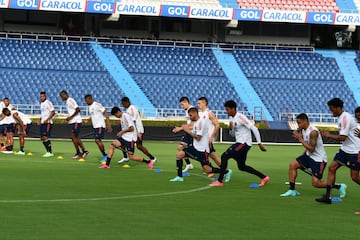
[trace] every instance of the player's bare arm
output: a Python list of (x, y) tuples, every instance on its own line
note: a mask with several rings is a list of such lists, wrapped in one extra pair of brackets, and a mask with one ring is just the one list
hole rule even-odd
[(215, 126), (213, 131), (209, 137), (209, 140), (211, 143), (216, 136), (220, 129), (220, 125), (214, 113), (210, 112), (209, 115), (209, 119), (214, 125)]
[(321, 131), (321, 135), (324, 137), (332, 139), (338, 141), (345, 141), (347, 137), (348, 136), (342, 135), (338, 135), (332, 134), (328, 131)]
[(77, 107), (74, 112), (73, 114), (66, 118), (66, 121), (69, 121), (73, 118), (80, 112), (80, 108), (78, 107)]

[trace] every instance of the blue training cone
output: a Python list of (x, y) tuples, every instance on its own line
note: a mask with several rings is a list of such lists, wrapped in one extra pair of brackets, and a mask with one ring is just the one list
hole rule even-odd
[(253, 183), (248, 186), (251, 188), (259, 188), (260, 187), (259, 184), (255, 183)]
[(155, 172), (159, 173), (163, 171), (160, 169), (155, 169), (154, 172)]
[(185, 172), (181, 175), (183, 175), (183, 177), (187, 177), (191, 175), (187, 172)]

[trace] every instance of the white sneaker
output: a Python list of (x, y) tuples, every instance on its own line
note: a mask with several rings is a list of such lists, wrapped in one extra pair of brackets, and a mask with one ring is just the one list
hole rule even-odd
[(119, 163), (119, 164), (127, 162), (129, 162), (129, 158), (123, 158), (117, 162)]
[(183, 173), (189, 171), (187, 170), (192, 170), (194, 168), (192, 164), (190, 163), (191, 164), (187, 164), (186, 166), (182, 171)]

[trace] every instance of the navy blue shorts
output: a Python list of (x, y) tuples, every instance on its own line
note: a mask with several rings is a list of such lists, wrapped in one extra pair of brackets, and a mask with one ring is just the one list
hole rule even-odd
[(104, 139), (105, 128), (101, 127), (99, 128), (94, 128), (94, 139)]
[[(136, 144), (138, 145), (142, 145), (143, 139), (143, 133), (139, 134), (137, 134), (137, 139)], [(140, 138), (139, 136), (140, 134)]]
[(349, 167), (350, 169), (359, 171), (360, 169), (360, 153), (356, 154), (351, 154), (347, 153), (340, 149), (336, 154), (334, 158), (334, 160), (343, 164)]
[(207, 165), (209, 165), (208, 154), (207, 152), (201, 152), (197, 150), (196, 150), (194, 146), (190, 146), (184, 149), (185, 155), (187, 157), (191, 158), (200, 162), (202, 166)]
[(116, 139), (121, 143), (121, 148), (125, 149), (129, 154), (134, 154), (135, 150), (134, 141), (129, 142), (125, 140), (121, 137)]
[(6, 126), (7, 125), (3, 124), (1, 125), (0, 126), (0, 135), (5, 135), (5, 130)]
[(249, 146), (245, 143), (236, 143), (232, 145), (223, 153), (230, 157), (235, 159), (236, 161), (245, 162), (246, 160), (248, 151), (250, 150), (251, 146)]
[(327, 163), (323, 161), (324, 162), (317, 162), (312, 159), (312, 158), (305, 154), (296, 158), (297, 161), (305, 168), (310, 168), (312, 172), (312, 175), (317, 178), (320, 179), (322, 178)]
[[(180, 144), (183, 145), (185, 146), (183, 147), (191, 146), (193, 143), (193, 139), (191, 135), (190, 134), (186, 134), (183, 136), (182, 137), (180, 141)], [(186, 144), (181, 144), (184, 143)]]
[(6, 135), (8, 133), (14, 133), (16, 128), (16, 124), (14, 123), (10, 123), (12, 124), (7, 124), (5, 130), (4, 129), (5, 134), (3, 135)]
[(73, 124), (69, 124), (71, 128), (72, 132), (73, 133), (77, 135), (81, 134), (80, 133), (81, 125), (81, 123), (71, 123)]
[(50, 137), (52, 128), (52, 124), (48, 123), (44, 124), (41, 124), (40, 127), (40, 134), (41, 138), (43, 136)]

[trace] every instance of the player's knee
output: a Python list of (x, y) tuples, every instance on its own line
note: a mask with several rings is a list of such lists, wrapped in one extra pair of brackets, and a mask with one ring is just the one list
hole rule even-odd
[(292, 169), (296, 169), (298, 167), (296, 162), (294, 161), (293, 161), (289, 163), (289, 168)]
[(185, 147), (181, 144), (180, 143), (177, 147), (178, 152), (179, 151), (182, 151), (184, 148)]

